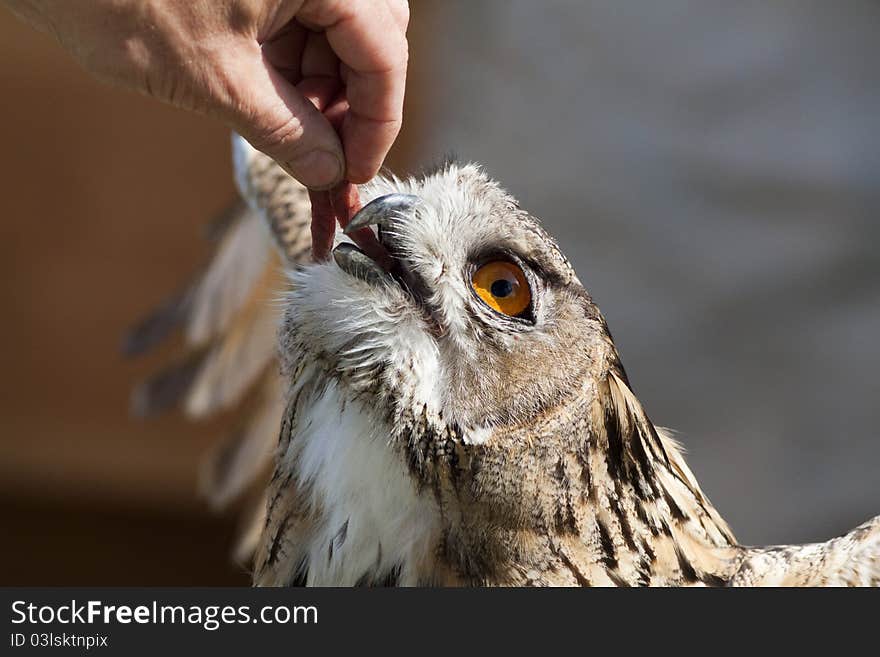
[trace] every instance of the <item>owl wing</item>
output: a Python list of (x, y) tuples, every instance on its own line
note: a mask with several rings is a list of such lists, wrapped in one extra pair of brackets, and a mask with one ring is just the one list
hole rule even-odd
[(864, 523), (850, 532), (827, 542), (796, 546), (780, 546), (765, 548), (753, 548), (746, 550), (742, 562), (730, 582), (730, 586), (880, 586), (880, 515)]
[[(200, 477), (200, 490), (213, 507), (221, 509), (254, 488), (257, 481), (266, 481), (283, 409), (281, 381), (277, 361), (277, 329), (286, 282), (284, 269), (300, 267), (310, 260), (311, 242), (310, 229), (311, 209), (307, 190), (289, 176), (268, 157), (254, 150), (241, 137), (233, 136), (233, 156), (237, 185), (243, 198), (213, 223), (209, 234), (216, 244), (211, 260), (186, 287), (132, 329), (124, 342), (124, 351), (131, 356), (148, 351), (176, 331), (183, 333), (184, 352), (176, 362), (134, 388), (131, 405), (136, 415), (147, 416), (179, 406), (189, 418), (200, 419), (242, 405), (239, 427), (213, 447), (204, 461)], [(242, 561), (249, 559), (264, 521), (264, 501), (253, 507), (235, 554)]]

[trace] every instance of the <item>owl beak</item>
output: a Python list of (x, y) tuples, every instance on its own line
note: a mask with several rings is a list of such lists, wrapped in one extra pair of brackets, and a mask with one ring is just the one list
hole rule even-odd
[(424, 285), (418, 276), (411, 271), (404, 260), (400, 256), (400, 250), (397, 242), (400, 236), (400, 231), (394, 229), (413, 217), (415, 208), (423, 202), (418, 196), (396, 193), (379, 197), (367, 204), (354, 215), (343, 231), (347, 235), (370, 226), (379, 226), (378, 239), (391, 258), (391, 263), (388, 268), (377, 262), (353, 245), (342, 243), (334, 250), (333, 255), (340, 268), (351, 275), (371, 283), (390, 282), (397, 281), (417, 299), (424, 297)]
[(382, 228), (390, 228), (395, 223), (401, 220), (406, 220), (410, 218), (415, 207), (421, 203), (421, 199), (413, 195), (395, 193), (379, 197), (367, 204), (357, 212), (345, 228), (344, 233), (348, 235), (355, 231), (365, 227), (376, 225)]
[(391, 277), (377, 262), (362, 251), (354, 244), (344, 242), (337, 245), (332, 254), (337, 265), (347, 274), (371, 284), (378, 284), (392, 281)]

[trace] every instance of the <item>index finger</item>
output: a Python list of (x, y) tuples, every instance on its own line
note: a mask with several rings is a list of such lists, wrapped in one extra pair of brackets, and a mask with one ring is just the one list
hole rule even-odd
[(348, 179), (356, 183), (366, 182), (377, 173), (401, 126), (408, 54), (407, 40), (398, 19), (383, 0), (314, 0), (305, 4), (298, 16), (316, 26), (324, 28), (330, 45), (348, 70), (346, 92), (349, 108), (342, 127), (342, 139), (345, 151)]

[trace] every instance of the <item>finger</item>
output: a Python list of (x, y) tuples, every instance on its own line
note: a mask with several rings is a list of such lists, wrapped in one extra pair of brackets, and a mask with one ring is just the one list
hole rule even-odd
[(261, 46), (265, 58), (291, 82), (295, 84), (302, 78), (301, 64), (310, 32), (298, 22), (294, 20)]
[[(337, 96), (328, 105), (320, 105), (323, 114), (342, 137), (344, 144), (347, 136), (351, 134), (352, 121), (356, 122), (360, 119), (351, 115), (349, 111), (350, 107), (347, 100), (345, 87), (343, 87)], [(328, 97), (323, 94), (322, 98)]]
[(347, 93), (350, 110), (343, 126), (343, 140), (348, 168), (346, 177), (353, 182), (365, 182), (376, 174), (399, 131), (401, 124), (407, 60), (407, 45), (404, 33), (399, 27), (394, 14), (386, 3), (367, 3), (363, 0), (349, 0), (348, 2), (322, 3), (312, 1), (304, 4), (300, 14), (311, 23), (325, 28), (329, 44), (349, 70), (347, 76)]
[[(330, 47), (323, 33), (309, 32), (303, 52), (301, 66), (302, 80), (296, 87), (323, 113), (327, 107), (339, 94), (342, 87), (342, 81), (339, 74), (339, 61), (335, 54)], [(338, 130), (342, 122), (333, 127)]]
[(268, 154), (295, 178), (310, 188), (329, 188), (344, 178), (344, 161), (341, 144), (335, 130), (317, 108), (264, 57), (256, 44), (250, 44), (230, 59), (229, 69), (224, 73), (230, 87), (226, 117), (236, 130), (258, 149)]
[(400, 30), (405, 33), (408, 26), (410, 15), (409, 5), (407, 0), (387, 0), (387, 4)]
[[(390, 270), (392, 266), (392, 260), (387, 250), (382, 245), (373, 231), (369, 228), (363, 228), (351, 234), (351, 239), (370, 257), (386, 270)], [(332, 102), (323, 109), (323, 114), (336, 129), (341, 125), (348, 112), (349, 108), (344, 89)], [(342, 213), (337, 212), (337, 217), (342, 228), (346, 227), (360, 206), (359, 198), (355, 195), (353, 200), (349, 199), (346, 212)], [(356, 188), (349, 183), (350, 189), (349, 194), (356, 194)]]
[(301, 69), (303, 77), (312, 77), (316, 76), (340, 78), (339, 68), (340, 64), (338, 57), (331, 47), (324, 33), (316, 32), (308, 32), (302, 54)]
[(341, 81), (335, 78), (327, 77), (307, 77), (296, 85), (298, 91), (306, 98), (320, 111), (338, 133), (341, 125), (341, 119), (335, 123), (327, 114), (328, 107), (334, 107), (338, 104), (336, 100), (342, 91)]
[(346, 160), (346, 178), (356, 184), (366, 183), (378, 173), (388, 152), (399, 134), (401, 126), (401, 120), (378, 120), (354, 114), (354, 103), (350, 101), (350, 107), (343, 120), (340, 134)]
[[(293, 22), (271, 41), (263, 44), (263, 53), (289, 81), (293, 82), (302, 95), (312, 102), (319, 111), (323, 111), (339, 93), (342, 85), (339, 73), (339, 60), (330, 47), (323, 32), (316, 32), (306, 29), (298, 20)], [(338, 130), (341, 125), (340, 121), (334, 128)]]
[(348, 112), (349, 107), (343, 86), (335, 97), (331, 100), (332, 101), (321, 110), (323, 114), (338, 133), (341, 132), (343, 121)]

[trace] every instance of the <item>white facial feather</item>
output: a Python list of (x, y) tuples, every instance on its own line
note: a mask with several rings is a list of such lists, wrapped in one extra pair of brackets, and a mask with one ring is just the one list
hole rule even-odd
[(422, 316), (407, 300), (404, 292), (396, 285), (388, 285), (379, 293), (368, 284), (341, 271), (333, 262), (308, 267), (290, 274), (292, 289), (287, 301), (288, 312), (296, 325), (299, 339), (304, 342), (319, 345), (325, 352), (339, 355), (338, 369), (357, 383), (358, 377), (370, 374), (380, 362), (388, 365), (386, 376), (392, 376), (406, 367), (409, 384), (418, 402), (437, 408), (435, 393), (438, 364), (436, 343), (426, 334)]

